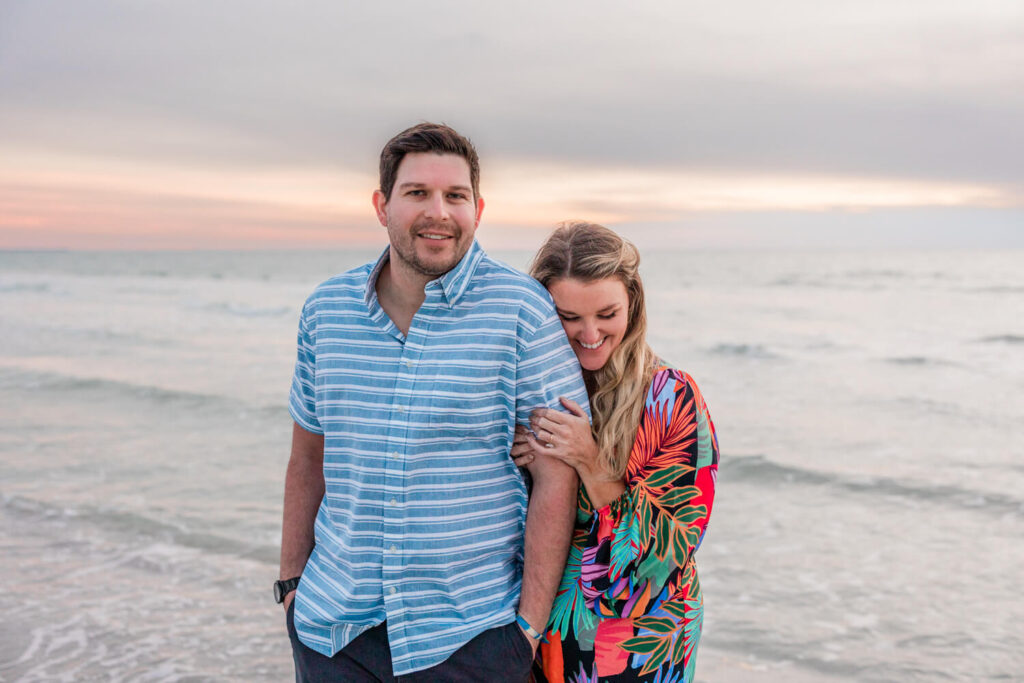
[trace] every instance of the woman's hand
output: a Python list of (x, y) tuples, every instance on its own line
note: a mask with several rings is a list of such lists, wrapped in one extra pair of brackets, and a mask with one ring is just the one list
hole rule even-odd
[(526, 431), (524, 438), (534, 452), (550, 456), (574, 468), (582, 479), (595, 475), (601, 470), (598, 460), (598, 447), (592, 435), (591, 427), (586, 414), (578, 404), (563, 397), (559, 399), (568, 412), (545, 408), (537, 408), (531, 414), (530, 423), (532, 434)]
[[(534, 439), (526, 427), (516, 425), (511, 453), (514, 463), (518, 466), (527, 468), (535, 482), (542, 478), (559, 477), (563, 476), (566, 471), (572, 472), (572, 479), (576, 480), (575, 470), (556, 458), (550, 457), (543, 451), (547, 450)], [(556, 471), (561, 471), (557, 475)]]
[(510, 453), (516, 466), (521, 467), (529, 467), (536, 459), (538, 453), (544, 449), (536, 450), (527, 438), (529, 434), (528, 430), (522, 425), (516, 425), (512, 447)]
[(564, 398), (559, 398), (569, 413), (545, 408), (537, 409), (532, 412), (530, 421), (532, 434), (524, 429), (522, 438), (530, 448), (531, 462), (536, 461), (538, 452), (541, 456), (547, 455), (574, 468), (579, 476), (595, 509), (603, 507), (618, 498), (626, 489), (622, 479), (606, 471), (598, 459), (599, 449), (593, 437), (589, 421), (585, 412), (574, 402)]

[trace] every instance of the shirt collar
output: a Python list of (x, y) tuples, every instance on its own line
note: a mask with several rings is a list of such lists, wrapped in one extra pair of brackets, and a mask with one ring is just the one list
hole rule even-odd
[[(466, 290), (479, 263), (485, 254), (478, 242), (474, 239), (469, 249), (456, 266), (433, 282), (439, 282), (445, 299), (450, 309), (456, 305)], [(368, 306), (376, 297), (375, 285), (381, 271), (390, 258), (390, 247), (386, 247), (372, 268), (367, 279), (366, 288), (364, 299)]]

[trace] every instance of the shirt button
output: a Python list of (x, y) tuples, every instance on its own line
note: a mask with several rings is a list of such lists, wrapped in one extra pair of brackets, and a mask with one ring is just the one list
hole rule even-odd
[(395, 552), (397, 551), (397, 546), (393, 544), (393, 545), (390, 546), (390, 552), (394, 553)]
[(397, 412), (402, 413), (404, 413), (405, 408), (403, 408), (405, 407), (400, 405), (396, 407)]
[(390, 455), (394, 458), (395, 458), (399, 457), (399, 453), (397, 451), (393, 451)]
[(397, 500), (396, 498), (392, 498), (390, 501), (390, 503), (392, 506), (396, 506), (397, 504)]
[(390, 587), (389, 589), (389, 593), (393, 595), (397, 592), (397, 589), (394, 587)]

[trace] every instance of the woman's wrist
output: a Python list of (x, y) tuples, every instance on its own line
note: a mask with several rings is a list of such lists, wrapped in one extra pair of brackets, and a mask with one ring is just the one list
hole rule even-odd
[(622, 478), (606, 471), (600, 459), (597, 443), (590, 439), (587, 444), (589, 452), (585, 453), (577, 462), (576, 470), (582, 484), (586, 490), (589, 499), (595, 510), (601, 508), (617, 499), (624, 492), (626, 488)]
[(586, 473), (579, 472), (580, 478), (591, 504), (595, 510), (602, 508), (619, 498), (626, 489), (625, 483), (621, 479), (605, 473), (591, 471)]

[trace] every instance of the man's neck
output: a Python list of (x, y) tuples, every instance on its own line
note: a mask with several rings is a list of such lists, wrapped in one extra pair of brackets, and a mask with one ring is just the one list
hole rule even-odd
[(390, 257), (381, 270), (375, 284), (375, 290), (381, 307), (403, 334), (408, 334), (412, 319), (425, 299), (425, 285), (435, 278), (419, 273), (408, 267), (402, 267), (401, 261)]

